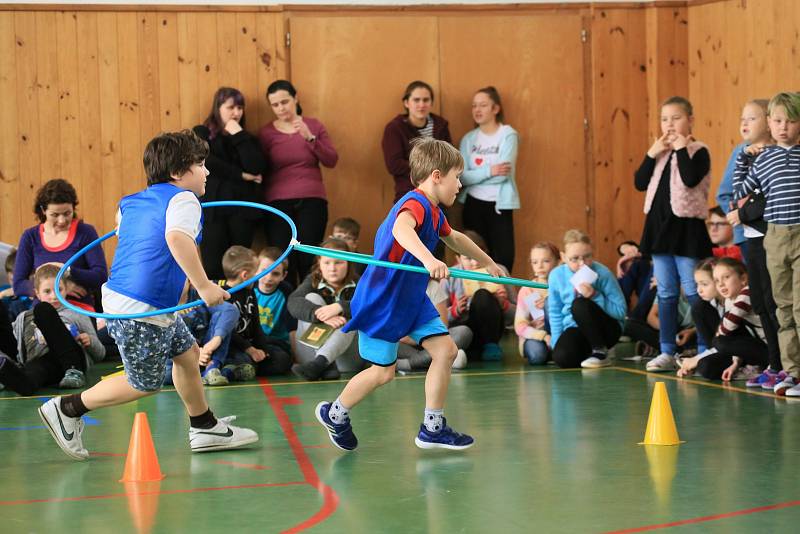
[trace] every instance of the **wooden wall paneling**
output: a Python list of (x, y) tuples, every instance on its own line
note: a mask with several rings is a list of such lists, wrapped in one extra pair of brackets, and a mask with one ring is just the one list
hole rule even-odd
[[(199, 103), (204, 102), (202, 108), (204, 112), (210, 109), (210, 103), (214, 93), (220, 85), (218, 58), (218, 40), (217, 17), (215, 13), (203, 13), (197, 15), (197, 61), (196, 65)], [(200, 118), (195, 120), (194, 124), (205, 117), (205, 113), (202, 113)]]
[[(520, 142), (516, 174), (522, 208), (514, 213), (516, 250), (515, 274), (526, 277), (530, 274), (527, 260), (530, 248), (536, 242), (544, 239), (559, 243), (565, 230), (575, 227), (588, 230), (587, 206), (588, 202), (584, 140), (585, 97), (584, 92), (584, 59), (581, 38), (582, 20), (580, 12), (572, 10), (556, 13), (528, 13), (524, 15), (483, 15), (474, 17), (444, 16), (439, 20), (440, 34), (442, 112), (449, 119), (455, 145), (459, 146), (463, 135), (474, 128), (471, 116), (471, 102), (476, 89), (493, 84), (500, 93), (507, 122), (519, 132)], [(507, 54), (506, 50), (514, 50), (513, 57)]]
[(217, 13), (217, 49), (219, 80), (218, 78), (219, 86), (225, 86), (239, 88), (240, 86), (238, 74), (238, 49), (236, 13)]
[[(139, 62), (138, 28), (141, 23), (138, 13), (117, 13), (119, 77), (119, 103), (121, 130), (120, 148), (122, 180), (120, 196), (132, 194), (145, 186), (145, 181), (142, 161), (143, 147), (141, 127), (142, 104), (140, 99)], [(107, 252), (110, 246), (106, 246)]]
[(98, 16), (99, 88), (100, 126), (100, 149), (103, 186), (102, 191), (102, 220), (92, 221), (100, 234), (115, 227), (115, 217), (122, 190), (123, 177), (122, 166), (120, 118), (121, 112), (119, 82), (119, 61), (118, 38), (119, 32), (117, 14), (112, 12), (100, 12)]
[(140, 124), (140, 143), (143, 149), (151, 138), (161, 131), (159, 65), (158, 30), (159, 18), (156, 13), (148, 12), (139, 12), (137, 27), (139, 102)]
[[(0, 92), (3, 96), (0, 100), (0, 115), (4, 118), (5, 126), (0, 129), (0, 241), (16, 245), (19, 241), (20, 231), (23, 227), (22, 214), (29, 213), (29, 209), (20, 203), (21, 192), (18, 153), (19, 136), (18, 131), (18, 92), (16, 68), (16, 55), (17, 41), (15, 29), (15, 15), (11, 12), (0, 12)], [(26, 215), (25, 224), (31, 219)]]
[(238, 78), (236, 87), (242, 92), (245, 98), (246, 126), (249, 131), (255, 131), (259, 126), (257, 109), (261, 96), (258, 90), (258, 71), (261, 64), (258, 54), (256, 31), (256, 13), (236, 13), (234, 25), (237, 55), (234, 59)]
[(616, 249), (619, 242), (629, 239), (640, 240), (644, 217), (642, 210), (644, 195), (636, 191), (633, 184), (633, 175), (652, 140), (648, 134), (648, 107), (647, 88), (646, 26), (644, 10), (608, 9), (592, 9), (593, 21), (591, 33), (592, 50), (593, 114), (592, 118), (595, 192), (595, 245), (600, 261), (612, 267), (617, 258)]
[(61, 147), (59, 143), (53, 143), (53, 139), (60, 139), (60, 134), (58, 82), (58, 60), (57, 41), (51, 37), (55, 34), (56, 20), (55, 13), (45, 11), (35, 13), (36, 25), (36, 49), (37, 55), (36, 66), (36, 90), (37, 94), (39, 130), (41, 140), (39, 145), (41, 166), (40, 171), (40, 184), (52, 178), (61, 177), (62, 173), (60, 155)]
[[(437, 38), (437, 21), (434, 17), (411, 16), (356, 16), (350, 17), (298, 16), (291, 19), (291, 72), (306, 115), (321, 120), (328, 130), (339, 153), (339, 163), (335, 169), (323, 171), (329, 202), (329, 221), (345, 215), (356, 218), (362, 224), (361, 249), (371, 253), (375, 231), (391, 206), (394, 192), (392, 179), (384, 165), (381, 144), (384, 126), (402, 110), (401, 99), (403, 90), (409, 82), (418, 79), (429, 82), (439, 97), (439, 56)], [(408, 52), (409, 42), (415, 43), (414, 54)]]
[(157, 31), (158, 39), (158, 70), (159, 92), (159, 110), (161, 131), (176, 131), (182, 129), (180, 107), (181, 107), (180, 92), (177, 28), (177, 13), (161, 13), (158, 17)]
[(689, 92), (688, 79), (688, 13), (686, 8), (676, 7), (650, 7), (646, 9), (646, 22), (647, 78), (650, 115), (650, 137), (660, 134), (659, 114), (655, 112), (660, 103), (669, 97), (677, 95), (688, 97)]
[[(254, 132), (267, 122), (273, 120), (274, 116), (266, 100), (266, 90), (270, 83), (278, 79), (284, 79), (288, 77), (288, 52), (285, 46), (284, 35), (284, 20), (282, 14), (264, 13), (257, 13), (256, 18), (256, 29), (255, 42), (258, 65), (256, 70), (257, 78), (257, 89), (253, 99), (248, 104), (248, 118), (255, 116), (257, 121), (250, 123), (249, 129)], [(254, 109), (256, 114), (250, 114)]]
[[(80, 106), (78, 59), (78, 37), (77, 22), (78, 14), (74, 12), (58, 12), (56, 16), (55, 24), (50, 35), (55, 37), (57, 48), (58, 74), (58, 117), (60, 122), (58, 144), (60, 149), (61, 177), (71, 182), (76, 188), (81, 199), (82, 185), (81, 158)], [(84, 206), (80, 205), (79, 210), (82, 216)]]
[(18, 108), (23, 111), (17, 114), (19, 171), (20, 183), (20, 202), (23, 207), (22, 224), (28, 227), (29, 217), (25, 212), (30, 212), (40, 181), (40, 151), (39, 146), (41, 142), (38, 120), (38, 100), (36, 86), (36, 44), (35, 15), (31, 13), (17, 12), (14, 16), (16, 47), (16, 68)]
[(79, 179), (82, 185), (80, 200), (82, 208), (81, 215), (86, 221), (99, 227), (103, 226), (104, 194), (101, 136), (101, 115), (107, 110), (101, 110), (99, 85), (98, 12), (84, 12), (78, 14), (77, 24), (78, 50), (78, 81), (80, 116), (80, 133), (81, 169)]
[(198, 117), (204, 113), (197, 113), (204, 109), (199, 94), (197, 64), (198, 58), (197, 54), (198, 40), (197, 13), (177, 13), (177, 53), (179, 85), (180, 111), (180, 123), (182, 128), (193, 127), (198, 121)]

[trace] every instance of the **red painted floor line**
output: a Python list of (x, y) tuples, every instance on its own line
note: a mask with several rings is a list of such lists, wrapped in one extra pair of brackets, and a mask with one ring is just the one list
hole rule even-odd
[(336, 509), (338, 505), (338, 496), (333, 489), (322, 482), (317, 473), (294, 429), (290, 420), (284, 409), (284, 403), (264, 377), (259, 379), (261, 388), (268, 400), (278, 420), (280, 426), (286, 438), (307, 483), (316, 489), (323, 496), (323, 504), (315, 514), (304, 521), (285, 531), (284, 534), (291, 534), (303, 531), (327, 519)]
[(763, 512), (798, 506), (800, 506), (800, 500), (786, 502), (731, 512), (695, 518), (660, 524), (607, 532), (606, 534), (626, 534), (643, 532), (686, 525), (706, 522)]
[(95, 500), (119, 498), (137, 494), (140, 495), (148, 495), (153, 494), (164, 495), (216, 491), (239, 489), (250, 489), (272, 487), (279, 487), (301, 485), (307, 484), (307, 481), (293, 481), (281, 483), (269, 483), (229, 486), (200, 488), (148, 491), (137, 493), (119, 493), (103, 495), (96, 495), (72, 497), (21, 500), (11, 501), (0, 501), (0, 506), (46, 503)]

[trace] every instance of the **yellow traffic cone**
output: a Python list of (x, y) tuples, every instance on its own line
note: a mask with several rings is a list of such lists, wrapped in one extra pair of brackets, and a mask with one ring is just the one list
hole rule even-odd
[(675, 445), (683, 443), (679, 438), (670, 404), (664, 382), (657, 382), (655, 388), (651, 404), (647, 426), (643, 442), (639, 443), (641, 445)]

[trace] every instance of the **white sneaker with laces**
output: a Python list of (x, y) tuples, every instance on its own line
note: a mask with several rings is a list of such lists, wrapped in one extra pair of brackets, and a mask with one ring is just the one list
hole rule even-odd
[(663, 372), (674, 371), (678, 369), (678, 364), (674, 355), (662, 353), (661, 354), (646, 364), (646, 370), (652, 372)]
[(590, 356), (592, 357), (587, 358), (581, 362), (581, 368), (593, 369), (607, 367), (611, 365), (611, 362), (608, 357), (602, 359), (594, 356)]
[(81, 434), (85, 425), (81, 418), (75, 418), (66, 416), (61, 409), (60, 402), (60, 398), (52, 398), (41, 406), (38, 410), (40, 416), (46, 427), (60, 448), (69, 456), (74, 459), (82, 461), (89, 459), (89, 454), (82, 444)]
[(217, 418), (217, 423), (213, 428), (206, 429), (190, 427), (189, 432), (189, 439), (192, 452), (204, 452), (238, 448), (256, 442), (259, 438), (256, 432), (250, 429), (233, 426), (231, 422), (235, 420), (235, 416)]
[(463, 349), (458, 349), (457, 355), (452, 364), (452, 369), (464, 369), (467, 365), (467, 355)]
[(799, 384), (785, 390), (785, 396), (790, 397), (800, 397), (800, 384)]
[(780, 382), (775, 385), (773, 390), (776, 395), (780, 396), (784, 396), (788, 390), (793, 388), (798, 385), (798, 384), (791, 375), (787, 376)]

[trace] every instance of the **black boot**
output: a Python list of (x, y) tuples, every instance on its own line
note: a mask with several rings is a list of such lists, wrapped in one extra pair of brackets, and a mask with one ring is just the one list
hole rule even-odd
[(338, 380), (341, 376), (341, 375), (335, 362), (331, 362), (324, 371), (321, 377), (323, 381), (324, 380)]
[(301, 364), (294, 364), (291, 369), (292, 373), (301, 378), (311, 381), (321, 380), (320, 379), (328, 366), (329, 366), (329, 362), (322, 356), (317, 356), (314, 360)]
[(4, 354), (0, 353), (0, 382), (8, 389), (22, 396), (32, 396), (37, 390), (17, 363), (9, 358)]

